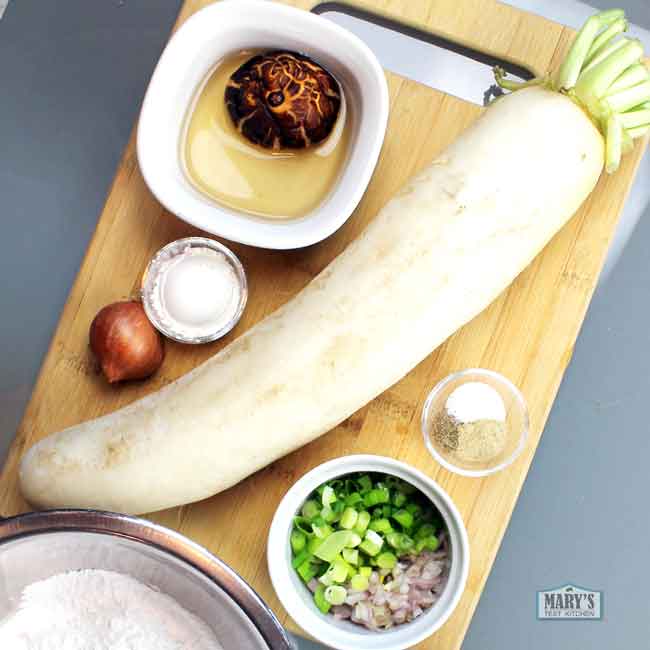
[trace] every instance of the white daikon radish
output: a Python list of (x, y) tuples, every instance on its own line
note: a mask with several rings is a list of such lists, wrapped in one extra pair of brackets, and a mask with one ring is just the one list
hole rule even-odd
[[(22, 460), (21, 483), (24, 496), (35, 505), (101, 508), (139, 514), (202, 499), (231, 486), (263, 466), (323, 434), (400, 379), (449, 336), (490, 304), (516, 277), (575, 212), (595, 186), (607, 156), (610, 169), (615, 167), (626, 137), (621, 120), (607, 108), (606, 90), (641, 56), (627, 57), (615, 76), (608, 67), (628, 43), (583, 73), (610, 41), (598, 34), (622, 18), (619, 12), (607, 12), (592, 19), (582, 31), (556, 83), (540, 80), (495, 102), (478, 121), (387, 204), (363, 234), (296, 297), (201, 366), (173, 384), (117, 412), (49, 436), (33, 447)], [(585, 74), (598, 83), (582, 84), (583, 102), (604, 117), (606, 139), (574, 97)], [(603, 86), (598, 71), (604, 69), (611, 81)], [(619, 86), (613, 98), (627, 92)]]

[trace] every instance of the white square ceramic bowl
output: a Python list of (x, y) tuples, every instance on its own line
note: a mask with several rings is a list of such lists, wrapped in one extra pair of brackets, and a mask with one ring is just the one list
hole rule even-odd
[[(168, 210), (198, 228), (234, 241), (266, 248), (289, 249), (310, 245), (328, 237), (347, 220), (360, 200), (372, 176), (382, 145), (386, 127), (389, 103), (387, 86), (383, 70), (369, 48), (357, 37), (333, 23), (312, 13), (263, 0), (222, 0), (194, 14), (171, 38), (156, 67), (144, 100), (138, 129), (137, 148), (140, 167), (146, 183), (157, 198)], [(287, 49), (306, 53), (327, 68), (341, 84), (346, 98), (351, 131), (350, 147), (345, 165), (335, 186), (317, 209), (300, 219), (276, 221), (253, 218), (241, 212), (217, 205), (193, 187), (186, 177), (180, 161), (180, 140), (188, 111), (199, 88), (216, 63), (229, 54), (250, 48), (263, 49)]]

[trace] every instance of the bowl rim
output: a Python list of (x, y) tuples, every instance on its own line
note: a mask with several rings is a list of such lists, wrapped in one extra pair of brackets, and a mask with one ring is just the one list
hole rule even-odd
[[(155, 253), (148, 263), (141, 281), (140, 296), (146, 315), (154, 327), (166, 337), (181, 343), (190, 344), (202, 344), (212, 342), (225, 336), (237, 325), (242, 316), (248, 300), (248, 284), (245, 270), (238, 256), (228, 247), (215, 239), (199, 236), (190, 236), (168, 242)], [(226, 258), (235, 272), (240, 292), (240, 297), (237, 309), (230, 320), (220, 328), (206, 335), (193, 337), (183, 335), (166, 326), (159, 320), (151, 302), (151, 297), (146, 290), (153, 269), (169, 251), (182, 246), (193, 248), (203, 248), (212, 250), (222, 253)]]
[[(389, 110), (388, 86), (383, 69), (373, 52), (361, 39), (336, 23), (310, 11), (263, 0), (223, 0), (201, 9), (188, 18), (171, 37), (154, 70), (142, 104), (136, 139), (137, 158), (146, 185), (164, 207), (187, 223), (219, 237), (257, 247), (281, 250), (300, 248), (314, 244), (329, 237), (349, 219), (364, 195), (376, 167), (385, 137)], [(321, 205), (304, 218), (287, 220), (259, 220), (240, 212), (213, 204), (199, 209), (183, 184), (169, 182), (169, 171), (161, 170), (156, 161), (160, 156), (152, 128), (160, 113), (154, 105), (164, 85), (179, 86), (168, 78), (179, 59), (178, 48), (189, 33), (204, 31), (208, 20), (215, 25), (212, 36), (218, 36), (224, 28), (220, 27), (219, 16), (237, 16), (241, 20), (250, 22), (253, 12), (262, 12), (265, 17), (271, 16), (300, 35), (300, 40), (307, 43), (309, 38), (301, 35), (310, 29), (320, 35), (314, 41), (314, 48), (326, 50), (329, 57), (338, 61), (343, 51), (355, 51), (355, 64), (349, 69), (357, 80), (363, 79), (367, 87), (372, 87), (377, 99), (370, 109), (376, 126), (366, 132), (362, 139), (368, 152), (350, 168), (349, 163), (358, 144), (351, 147), (346, 164), (340, 173), (339, 182), (353, 171), (355, 182), (341, 194), (330, 193)], [(338, 196), (336, 205), (330, 205), (330, 198)], [(330, 43), (331, 49), (326, 49), (325, 42)]]
[[(502, 374), (493, 370), (476, 367), (451, 373), (437, 383), (429, 393), (422, 408), (421, 421), (421, 429), (427, 449), (433, 458), (448, 471), (467, 477), (476, 478), (485, 477), (500, 471), (511, 465), (521, 453), (525, 447), (530, 433), (530, 422), (529, 413), (526, 401), (520, 389), (510, 380)], [(432, 443), (427, 424), (432, 404), (436, 397), (452, 382), (458, 379), (462, 379), (472, 375), (476, 375), (487, 378), (504, 386), (513, 397), (522, 414), (523, 424), (517, 447), (508, 457), (496, 465), (482, 469), (468, 469), (454, 464), (442, 456)]]
[(220, 588), (237, 604), (260, 634), (270, 650), (296, 650), (294, 645), (272, 611), (250, 585), (229, 566), (206, 549), (178, 532), (144, 519), (118, 513), (88, 509), (57, 509), (25, 513), (6, 518), (0, 517), (0, 546), (23, 538), (47, 533), (74, 532), (84, 532), (126, 538), (160, 550), (191, 566)]
[[(390, 457), (368, 454), (361, 454), (338, 457), (318, 465), (301, 477), (286, 493), (277, 508), (270, 527), (267, 548), (267, 561), (270, 578), (277, 596), (287, 612), (302, 629), (320, 642), (339, 650), (357, 650), (368, 648), (375, 650), (402, 650), (412, 646), (427, 638), (445, 623), (456, 607), (465, 589), (469, 572), (470, 558), (469, 541), (463, 519), (450, 496), (437, 482), (413, 466)], [(397, 626), (390, 631), (373, 633), (360, 627), (359, 632), (344, 630), (308, 605), (294, 591), (291, 579), (293, 570), (287, 560), (288, 534), (293, 516), (312, 491), (325, 481), (359, 471), (381, 472), (408, 479), (433, 502), (440, 512), (451, 535), (457, 544), (453, 549), (452, 566), (457, 562), (455, 585), (449, 584), (453, 589), (446, 604), (423, 630), (414, 631), (409, 625)], [(361, 644), (362, 640), (372, 639), (372, 645)], [(376, 642), (383, 637), (385, 642)]]

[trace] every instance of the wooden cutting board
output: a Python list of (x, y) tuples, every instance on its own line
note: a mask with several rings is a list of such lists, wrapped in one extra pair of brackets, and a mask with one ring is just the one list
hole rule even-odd
[[(472, 555), (470, 576), (464, 596), (448, 624), (418, 648), (453, 650), (460, 646), (518, 496), (581, 325), (606, 252), (642, 152), (639, 143), (614, 177), (604, 177), (584, 207), (492, 306), (448, 340), (400, 382), (327, 435), (219, 495), (199, 503), (150, 515), (151, 519), (181, 531), (220, 556), (248, 580), (290, 628), (298, 629), (287, 617), (273, 591), (265, 565), (265, 535), (278, 502), (294, 480), (319, 463), (344, 454), (369, 452), (390, 455), (412, 464), (440, 482), (458, 505), (468, 528)], [(188, 347), (168, 342), (166, 360), (160, 373), (148, 382), (111, 388), (98, 376), (87, 346), (87, 331), (94, 314), (107, 303), (135, 295), (146, 263), (157, 249), (174, 239), (199, 233), (164, 210), (147, 190), (138, 169), (133, 136), (125, 152), (90, 245), (63, 312), (33, 394), (0, 478), (0, 512), (6, 516), (29, 509), (17, 490), (17, 465), (24, 451), (43, 435), (119, 408), (184, 374), (294, 295), (354, 238), (407, 178), (424, 165), (480, 114), (480, 108), (387, 72), (391, 98), (391, 116), (380, 162), (367, 192), (352, 218), (331, 239), (307, 249), (287, 252), (258, 250), (240, 245), (232, 246), (247, 269), (250, 285), (249, 305), (237, 329), (222, 341), (202, 347)], [(439, 379), (456, 370), (476, 365), (500, 371), (520, 386), (530, 406), (532, 427), (530, 442), (521, 457), (506, 471), (481, 480), (451, 475), (427, 455), (419, 428), (419, 416), (426, 394)], [(559, 25), (490, 0), (357, 0), (354, 4), (524, 65), (540, 74), (557, 64), (573, 34)], [(177, 24), (209, 2), (202, 0), (186, 0)], [(314, 0), (287, 0), (288, 4), (310, 9)]]

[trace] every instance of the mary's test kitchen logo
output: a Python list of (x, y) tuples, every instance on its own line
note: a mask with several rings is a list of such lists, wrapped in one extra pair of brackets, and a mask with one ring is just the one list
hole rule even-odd
[(586, 589), (569, 583), (561, 587), (537, 592), (537, 618), (555, 620), (562, 619), (585, 620), (602, 620), (602, 592)]

